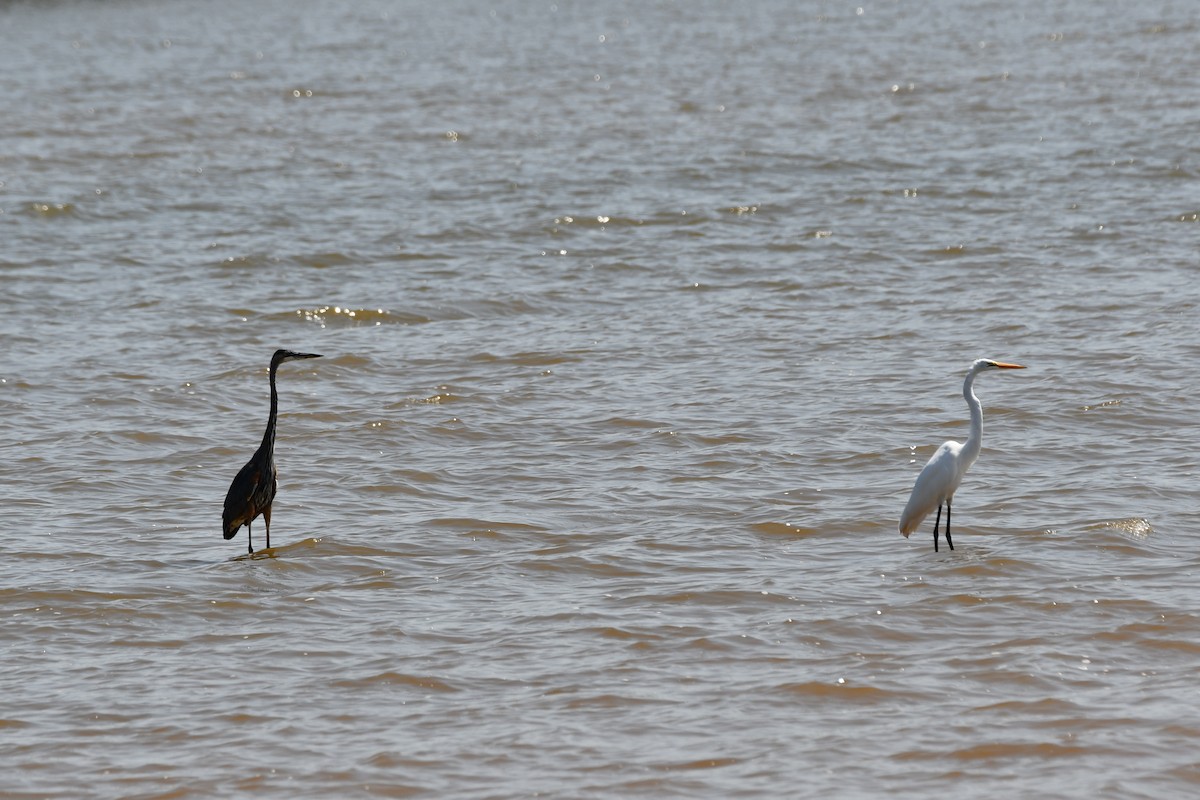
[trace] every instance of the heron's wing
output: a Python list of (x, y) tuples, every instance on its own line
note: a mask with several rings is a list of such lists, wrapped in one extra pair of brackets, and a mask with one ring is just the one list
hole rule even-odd
[(238, 527), (258, 514), (253, 501), (263, 480), (263, 469), (256, 459), (251, 459), (238, 473), (228, 490), (224, 505), (224, 519), (227, 525), (234, 520), (238, 520)]

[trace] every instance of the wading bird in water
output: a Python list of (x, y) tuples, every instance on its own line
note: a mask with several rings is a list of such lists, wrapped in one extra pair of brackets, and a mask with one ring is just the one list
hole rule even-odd
[(277, 472), (273, 457), (278, 406), (276, 375), (279, 365), (288, 361), (322, 357), (318, 354), (301, 353), (280, 349), (272, 356), (269, 373), (270, 391), (270, 413), (263, 439), (258, 449), (233, 480), (225, 499), (223, 517), (224, 540), (232, 539), (243, 524), (247, 527), (248, 550), (250, 554), (254, 552), (251, 539), (251, 522), (261, 514), (266, 528), (266, 548), (270, 548), (269, 531), (271, 507), (277, 488)]
[(907, 538), (921, 523), (933, 509), (937, 507), (934, 532), (935, 553), (938, 549), (938, 529), (943, 503), (946, 508), (947, 523), (945, 533), (947, 543), (953, 551), (950, 526), (952, 497), (966, 473), (980, 453), (982, 432), (982, 410), (980, 402), (973, 392), (973, 383), (979, 373), (995, 369), (1025, 369), (1022, 365), (979, 359), (971, 365), (963, 385), (963, 394), (970, 411), (970, 433), (965, 443), (946, 441), (936, 451), (919, 474), (899, 522), (899, 530)]

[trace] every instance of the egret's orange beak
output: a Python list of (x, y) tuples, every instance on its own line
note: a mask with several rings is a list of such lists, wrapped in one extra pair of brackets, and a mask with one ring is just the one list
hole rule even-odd
[(1022, 369), (1027, 368), (1023, 365), (1003, 362), (993, 362), (997, 368), (1010, 369)]

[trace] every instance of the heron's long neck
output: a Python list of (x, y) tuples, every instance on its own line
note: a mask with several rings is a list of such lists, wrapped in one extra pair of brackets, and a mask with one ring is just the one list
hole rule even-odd
[(272, 452), (274, 444), (278, 406), (278, 399), (276, 385), (276, 368), (273, 364), (270, 370), (270, 410), (269, 417), (266, 429), (260, 449)]
[(963, 447), (962, 456), (969, 465), (977, 458), (981, 448), (982, 432), (982, 407), (980, 402), (973, 391), (973, 384), (976, 373), (972, 372), (967, 377), (964, 383), (963, 394), (970, 411), (970, 430), (969, 435)]

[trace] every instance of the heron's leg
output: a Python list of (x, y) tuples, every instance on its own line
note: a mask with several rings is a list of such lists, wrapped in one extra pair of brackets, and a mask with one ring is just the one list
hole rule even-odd
[(270, 550), (269, 527), (271, 510), (269, 505), (263, 510), (263, 517), (266, 528), (266, 548)]
[(251, 535), (251, 523), (248, 521), (247, 526), (248, 554), (253, 554), (253, 551)]
[(939, 504), (936, 518), (935, 519), (934, 538), (935, 552), (938, 552), (938, 530), (940, 522), (941, 508), (941, 504)]
[(954, 548), (951, 538), (951, 501), (948, 499), (946, 503), (947, 517), (947, 526), (945, 530), (945, 537), (950, 548), (952, 551)]

